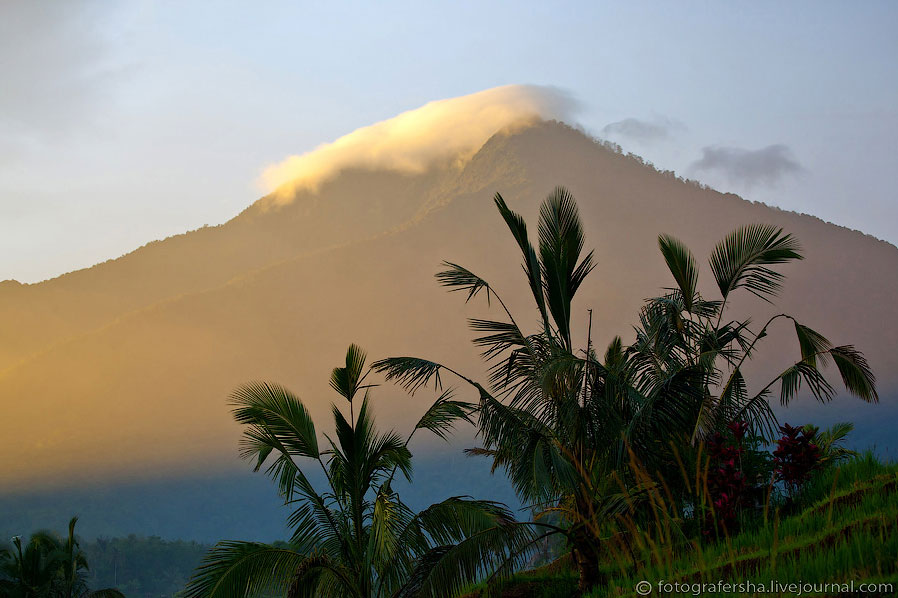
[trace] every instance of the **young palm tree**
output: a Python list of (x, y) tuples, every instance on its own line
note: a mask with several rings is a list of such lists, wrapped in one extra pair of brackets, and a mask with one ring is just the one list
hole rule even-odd
[[(235, 419), (245, 426), (240, 453), (273, 478), (286, 502), (295, 508), (288, 521), (294, 531), (289, 543), (274, 545), (250, 542), (220, 542), (211, 550), (186, 589), (189, 598), (238, 598), (271, 594), (297, 597), (376, 597), (451, 596), (492, 570), (518, 562), (518, 546), (530, 541), (530, 527), (516, 523), (506, 506), (456, 495), (416, 513), (402, 501), (392, 486), (397, 474), (410, 481), (413, 469), (408, 445), (417, 430), (427, 430), (445, 439), (458, 420), (468, 420), (473, 406), (443, 393), (421, 418), (410, 435), (404, 438), (393, 432), (376, 431), (365, 380), (365, 354), (353, 344), (347, 352), (345, 366), (334, 369), (330, 386), (347, 400), (351, 417), (347, 420), (339, 407), (333, 405), (334, 431), (321, 446), (316, 428), (301, 400), (282, 387), (265, 383), (248, 384), (234, 391), (233, 402)], [(318, 471), (325, 481), (325, 490), (318, 490), (310, 480), (310, 468)]]
[(567, 525), (545, 532), (566, 534), (579, 573), (581, 591), (596, 585), (603, 530), (649, 489), (644, 475), (634, 475), (629, 464), (670, 465), (671, 443), (694, 442), (736, 420), (748, 420), (757, 428), (769, 429), (775, 419), (766, 401), (770, 386), (780, 380), (785, 403), (805, 380), (818, 398), (827, 399), (834, 393), (817, 368), (828, 357), (835, 361), (849, 391), (867, 400), (877, 400), (873, 376), (860, 353), (849, 347), (833, 347), (822, 335), (795, 323), (802, 351), (801, 360), (756, 394), (748, 395), (741, 369), (773, 322), (790, 316), (777, 316), (751, 336), (748, 321), (723, 322), (727, 297), (739, 288), (766, 298), (778, 290), (782, 276), (768, 267), (800, 257), (793, 238), (767, 226), (741, 228), (721, 242), (710, 263), (724, 300), (707, 302), (697, 292), (697, 269), (690, 252), (676, 240), (662, 236), (659, 244), (679, 288), (649, 303), (642, 311), (635, 345), (627, 348), (615, 337), (600, 361), (593, 350), (590, 333), (585, 348), (575, 349), (571, 333), (572, 300), (594, 265), (591, 252), (582, 257), (584, 238), (575, 200), (564, 188), (557, 188), (542, 204), (538, 226), (538, 246), (531, 245), (525, 221), (497, 194), (494, 202), (523, 254), (523, 268), (541, 325), (535, 333), (525, 334), (492, 285), (463, 266), (447, 262), (436, 278), (449, 289), (466, 292), (468, 301), (481, 293), (490, 301), (495, 300), (504, 312), (505, 320), (470, 319), (471, 328), (482, 335), (474, 340), (491, 366), (489, 388), (443, 365), (420, 358), (398, 357), (379, 361), (373, 366), (411, 391), (432, 382), (439, 388), (443, 371), (455, 375), (475, 388), (479, 396), (478, 415), (483, 447), (470, 452), (491, 457), (495, 467), (504, 468), (522, 500), (543, 509), (543, 514), (560, 514)]

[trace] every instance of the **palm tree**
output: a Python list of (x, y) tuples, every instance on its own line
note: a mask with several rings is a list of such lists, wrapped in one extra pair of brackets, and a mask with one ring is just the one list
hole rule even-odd
[(118, 590), (112, 589), (89, 590), (86, 577), (89, 566), (86, 558), (75, 535), (76, 517), (70, 519), (66, 539), (61, 539), (47, 532), (33, 534), (23, 549), (20, 537), (12, 538), (14, 551), (0, 549), (0, 598), (125, 598)]
[[(637, 483), (625, 488), (619, 472), (627, 454), (623, 439), (634, 408), (634, 396), (626, 383), (624, 351), (619, 338), (612, 342), (605, 354), (605, 364), (598, 360), (588, 334), (587, 346), (578, 351), (572, 340), (572, 302), (579, 288), (594, 266), (591, 252), (583, 256), (584, 236), (575, 200), (567, 190), (559, 187), (542, 204), (538, 226), (538, 247), (531, 245), (524, 219), (509, 209), (501, 195), (496, 195), (495, 204), (523, 254), (523, 267), (541, 325), (535, 333), (525, 334), (495, 289), (485, 280), (461, 265), (447, 262), (437, 278), (445, 287), (466, 293), (468, 301), (481, 293), (503, 309), (505, 320), (471, 319), (470, 326), (481, 335), (474, 340), (491, 366), (489, 388), (441, 364), (414, 357), (389, 358), (375, 363), (374, 367), (412, 392), (431, 382), (440, 387), (442, 372), (452, 373), (475, 388), (479, 395), (478, 416), (483, 446), (468, 452), (493, 458), (494, 467), (504, 468), (520, 498), (537, 509), (536, 523), (545, 535), (565, 535), (580, 576), (580, 590), (585, 591), (599, 583), (600, 539), (608, 523), (629, 510), (646, 487)], [(560, 527), (544, 523), (561, 518)]]
[[(535, 333), (525, 334), (495, 289), (485, 280), (461, 265), (448, 262), (436, 279), (451, 290), (465, 292), (469, 301), (481, 293), (505, 312), (502, 320), (471, 319), (470, 327), (481, 335), (475, 339), (490, 367), (489, 388), (441, 364), (416, 357), (393, 357), (374, 363), (374, 368), (412, 392), (430, 383), (440, 388), (442, 372), (456, 376), (477, 390), (481, 447), (469, 452), (493, 458), (494, 467), (504, 468), (522, 501), (542, 509), (538, 517), (559, 513), (566, 525), (545, 532), (565, 534), (579, 573), (582, 592), (597, 584), (602, 532), (650, 489), (651, 483), (629, 465), (668, 461), (671, 442), (695, 441), (735, 420), (747, 419), (756, 427), (767, 429), (775, 421), (766, 399), (772, 383), (755, 395), (749, 396), (740, 370), (772, 323), (787, 316), (777, 316), (749, 338), (749, 321), (722, 322), (728, 295), (741, 288), (765, 298), (777, 292), (782, 275), (768, 267), (799, 257), (795, 240), (770, 227), (744, 227), (728, 237), (716, 248), (711, 265), (724, 300), (707, 302), (698, 294), (696, 261), (679, 241), (661, 236), (661, 250), (679, 287), (643, 308), (635, 344), (626, 348), (618, 337), (609, 344), (602, 360), (596, 355), (588, 329), (586, 347), (575, 349), (571, 333), (572, 303), (578, 289), (594, 267), (591, 251), (583, 257), (584, 237), (575, 199), (560, 186), (541, 205), (536, 248), (531, 244), (524, 218), (510, 210), (499, 193), (494, 202), (522, 253), (527, 284), (538, 313), (539, 327)], [(833, 391), (817, 368), (828, 357), (835, 361), (849, 390), (867, 400), (876, 400), (874, 379), (861, 354), (851, 347), (833, 347), (824, 337), (796, 322), (802, 352), (801, 360), (781, 374), (784, 402), (793, 396), (804, 379), (818, 398), (829, 399)]]
[[(834, 363), (848, 392), (867, 402), (878, 402), (874, 375), (862, 353), (850, 345), (834, 346), (827, 338), (789, 314), (779, 312), (755, 330), (750, 317), (730, 319), (727, 308), (732, 297), (742, 290), (770, 304), (780, 291), (784, 276), (771, 267), (803, 258), (798, 241), (778, 228), (767, 225), (751, 225), (736, 229), (716, 245), (708, 262), (721, 298), (708, 301), (698, 290), (699, 273), (695, 258), (683, 243), (667, 235), (659, 236), (659, 247), (676, 285), (664, 295), (647, 301), (641, 312), (635, 343), (628, 349), (633, 384), (642, 395), (651, 398), (644, 412), (662, 411), (667, 432), (684, 435), (693, 445), (736, 421), (745, 421), (755, 433), (771, 441), (778, 423), (770, 405), (773, 389), (778, 386), (780, 403), (785, 407), (804, 386), (817, 401), (828, 402), (837, 394), (834, 386), (825, 378), (824, 367)], [(774, 327), (780, 323), (789, 323), (796, 335), (801, 354), (776, 376), (751, 391), (743, 373), (747, 365), (756, 355)]]
[[(245, 426), (240, 454), (274, 479), (285, 502), (295, 508), (287, 521), (294, 531), (288, 544), (221, 541), (209, 553), (186, 588), (189, 598), (241, 598), (272, 593), (291, 597), (380, 597), (451, 596), (490, 571), (519, 562), (517, 546), (530, 541), (530, 527), (516, 523), (507, 508), (497, 503), (456, 495), (416, 513), (402, 501), (392, 485), (397, 474), (410, 481), (412, 474), (412, 456), (408, 446), (417, 431), (427, 430), (445, 439), (456, 422), (469, 420), (473, 405), (453, 399), (450, 393), (441, 394), (405, 439), (394, 432), (378, 433), (371, 411), (364, 352), (353, 344), (347, 351), (345, 366), (333, 369), (331, 387), (349, 402), (349, 421), (338, 406), (333, 405), (334, 431), (321, 446), (315, 426), (303, 402), (284, 387), (266, 383), (252, 383), (237, 389), (232, 396), (235, 419)], [(325, 490), (317, 489), (309, 477), (315, 469), (323, 477)]]
[(12, 537), (12, 550), (6, 549), (0, 551), (0, 595), (4, 598), (48, 598), (52, 595), (53, 585), (57, 580), (59, 565), (53, 550), (55, 539), (45, 531), (32, 535), (29, 541), (23, 546), (21, 536)]

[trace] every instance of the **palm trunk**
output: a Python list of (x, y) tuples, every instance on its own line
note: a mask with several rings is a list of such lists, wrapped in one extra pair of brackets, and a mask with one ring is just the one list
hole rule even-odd
[(601, 575), (599, 570), (600, 554), (599, 540), (592, 525), (591, 505), (579, 497), (574, 500), (581, 520), (573, 525), (569, 537), (572, 549), (572, 556), (579, 575), (578, 593), (583, 596), (599, 584)]
[[(574, 500), (577, 520), (573, 524), (569, 538), (572, 549), (572, 557), (579, 573), (578, 592), (581, 596), (587, 593), (599, 584), (601, 575), (599, 569), (600, 546), (595, 525), (595, 514), (592, 502), (589, 498), (593, 491), (587, 486), (588, 482), (582, 481)], [(575, 462), (581, 464), (589, 462), (588, 452), (584, 447), (584, 443), (578, 441), (575, 445)]]
[(572, 545), (572, 556), (577, 569), (579, 578), (578, 585), (578, 591), (580, 595), (584, 595), (597, 586), (601, 580), (601, 574), (599, 568), (599, 548), (595, 538), (585, 529), (576, 530), (571, 539)]

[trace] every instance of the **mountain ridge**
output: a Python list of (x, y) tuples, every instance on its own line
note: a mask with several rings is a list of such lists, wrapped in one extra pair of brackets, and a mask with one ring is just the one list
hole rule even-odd
[[(127, 475), (135, 469), (175, 470), (191, 461), (194, 466), (232, 463), (236, 449), (236, 429), (227, 412), (226, 397), (236, 384), (259, 378), (281, 381), (311, 400), (313, 413), (323, 413), (329, 400), (326, 377), (349, 342), (359, 342), (375, 355), (420, 354), (445, 360), (474, 373), (483, 370), (465, 327), (464, 318), (483, 310), (441, 290), (431, 279), (443, 258), (467, 265), (504, 290), (520, 288), (517, 253), (490, 201), (497, 190), (532, 223), (541, 198), (557, 183), (567, 184), (578, 199), (587, 229), (587, 245), (596, 247), (599, 266), (578, 305), (596, 307), (596, 337), (606, 342), (614, 334), (627, 334), (643, 298), (670, 284), (654, 243), (659, 231), (683, 237), (702, 263), (712, 244), (734, 226), (768, 216), (807, 242), (809, 260), (789, 267), (783, 303), (836, 341), (873, 342), (871, 358), (889, 391), (896, 386), (894, 360), (881, 348), (898, 341), (896, 325), (857, 314), (857, 305), (885, 306), (891, 293), (898, 293), (894, 277), (872, 286), (869, 271), (839, 262), (840, 246), (852, 257), (872, 255), (898, 271), (898, 250), (875, 243), (845, 228), (691, 185), (658, 170), (595, 143), (582, 133), (558, 123), (543, 123), (513, 135), (491, 137), (459, 174), (343, 173), (317, 196), (373, 200), (380, 211), (374, 224), (393, 222), (391, 198), (398, 197), (398, 213), (409, 215), (406, 220), (371, 235), (266, 263), (211, 287), (159, 300), (59, 342), (0, 372), (0, 399), (12, 404), (8, 412), (22, 427), (0, 444), (12, 458), (0, 470), (0, 483), (35, 483), (41, 476)], [(394, 389), (381, 389), (393, 425), (407, 424), (423, 403)], [(262, 216), (265, 226), (256, 230), (262, 237), (288, 229), (305, 214)], [(348, 238), (371, 223), (343, 219), (339, 211), (329, 222)], [(515, 313), (530, 313), (525, 292), (505, 297)], [(413, 202), (422, 187), (430, 191), (433, 207), (421, 215)], [(852, 280), (844, 293), (827, 293), (828, 286)], [(808, 299), (820, 296), (827, 302), (821, 308)], [(846, 315), (846, 321), (831, 321), (833, 313)], [(15, 396), (36, 398), (20, 405)], [(352, 216), (353, 201), (343, 211)]]

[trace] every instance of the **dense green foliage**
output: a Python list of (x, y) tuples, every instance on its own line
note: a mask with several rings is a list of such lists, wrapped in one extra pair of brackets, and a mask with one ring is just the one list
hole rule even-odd
[(73, 518), (69, 522), (67, 536), (60, 537), (50, 532), (40, 532), (33, 534), (25, 544), (20, 536), (11, 538), (12, 547), (0, 549), (0, 598), (124, 598), (117, 589), (102, 589), (91, 591), (88, 586), (87, 573), (89, 566), (87, 558), (75, 533), (77, 518)]

